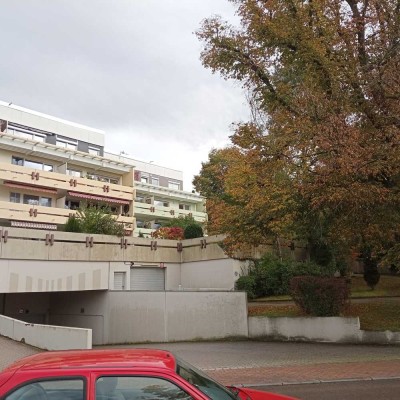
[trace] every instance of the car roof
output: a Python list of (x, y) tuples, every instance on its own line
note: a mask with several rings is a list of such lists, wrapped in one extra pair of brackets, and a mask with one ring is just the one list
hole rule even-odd
[(11, 365), (3, 371), (30, 370), (57, 369), (74, 369), (79, 368), (83, 369), (130, 368), (156, 368), (169, 369), (175, 371), (176, 365), (176, 360), (173, 354), (165, 350), (147, 349), (108, 349), (106, 350), (83, 350), (53, 351), (36, 354), (22, 359)]

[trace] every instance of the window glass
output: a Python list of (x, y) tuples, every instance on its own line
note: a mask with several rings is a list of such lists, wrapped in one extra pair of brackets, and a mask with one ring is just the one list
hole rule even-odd
[(154, 203), (155, 206), (168, 207), (169, 205), (170, 204), (166, 201), (162, 200), (156, 200), (155, 198)]
[(20, 197), (21, 197), (20, 193), (10, 193), (10, 202), (16, 203), (20, 203)]
[(151, 182), (153, 185), (157, 185), (158, 187), (159, 183), (159, 178), (157, 177), (153, 177), (151, 178)]
[(179, 190), (180, 190), (180, 183), (178, 182), (169, 181), (168, 183), (168, 187), (172, 189)]
[(84, 400), (84, 381), (81, 379), (63, 379), (61, 380), (37, 381), (24, 385), (5, 397), (5, 400), (80, 400)]
[(18, 157), (12, 156), (12, 164), (17, 165), (24, 166), (30, 168), (53, 172), (53, 166), (49, 164), (44, 164), (40, 162), (33, 161)]
[(186, 204), (179, 204), (179, 209), (186, 210), (190, 210), (190, 206)]
[(17, 165), (23, 166), (24, 164), (24, 159), (22, 158), (12, 156), (12, 164)]
[(48, 197), (41, 197), (40, 200), (40, 205), (43, 206), (47, 207), (51, 207), (52, 201), (52, 199)]
[(88, 151), (89, 154), (96, 155), (100, 155), (100, 149), (92, 147), (89, 146)]
[(75, 142), (69, 142), (64, 140), (58, 139), (57, 138), (56, 144), (57, 146), (66, 148), (74, 150), (78, 149), (77, 148), (77, 143)]
[(129, 377), (125, 376), (121, 377), (112, 376), (98, 378), (96, 385), (96, 400), (120, 400), (129, 399), (152, 400), (156, 399), (169, 400), (183, 399), (186, 400), (192, 399), (192, 397), (179, 387), (169, 381), (159, 378), (143, 376), (139, 377)]
[(140, 182), (141, 181), (143, 183), (148, 183), (148, 176), (141, 176)]
[(79, 170), (71, 169), (67, 169), (67, 174), (71, 176), (80, 177), (81, 177), (81, 171)]
[(42, 163), (33, 161), (25, 160), (24, 162), (24, 166), (27, 167), (35, 169), (38, 169), (42, 170), (43, 169), (43, 165)]
[(34, 205), (38, 205), (39, 203), (39, 196), (30, 195), (26, 194), (24, 194), (23, 197), (23, 203), (25, 204)]
[(238, 397), (232, 392), (224, 386), (215, 381), (199, 370), (193, 366), (177, 358), (177, 374), (201, 391), (211, 399), (216, 400), (238, 400)]
[(43, 142), (45, 142), (46, 136), (44, 135), (34, 134), (33, 136), (33, 140)]

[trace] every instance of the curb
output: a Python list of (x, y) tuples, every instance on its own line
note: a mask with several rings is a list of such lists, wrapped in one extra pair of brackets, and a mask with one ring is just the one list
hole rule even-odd
[(244, 387), (248, 387), (248, 388), (264, 386), (278, 386), (301, 385), (317, 384), (334, 383), (339, 383), (356, 382), (371, 381), (394, 380), (400, 380), (400, 376), (394, 376), (392, 377), (377, 377), (355, 378), (345, 378), (341, 379), (323, 380), (298, 381), (288, 382), (281, 382), (253, 384), (247, 384), (233, 385), (231, 386)]

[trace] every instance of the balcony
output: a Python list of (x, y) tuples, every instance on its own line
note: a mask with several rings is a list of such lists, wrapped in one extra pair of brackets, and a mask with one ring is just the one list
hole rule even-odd
[[(70, 215), (73, 215), (78, 211), (61, 208), (15, 203), (0, 201), (0, 220), (6, 220), (11, 221), (11, 224), (15, 226), (31, 227), (33, 228), (37, 227), (52, 230), (57, 229), (57, 225), (64, 225), (67, 221)], [(119, 215), (115, 217), (117, 221), (123, 223), (128, 235), (134, 230), (135, 221), (134, 217), (131, 217)]]
[(132, 201), (135, 191), (133, 187), (107, 183), (102, 182), (85, 178), (75, 177), (64, 174), (33, 169), (22, 166), (4, 163), (0, 163), (0, 180), (3, 180), (5, 186), (10, 186), (14, 184), (20, 185), (28, 190), (41, 191), (45, 192), (50, 189), (57, 195), (62, 194), (66, 195), (69, 191), (74, 194), (78, 193), (90, 196), (99, 197), (103, 197), (105, 202), (111, 202), (112, 199), (116, 200), (115, 203), (128, 204)]
[[(0, 163), (0, 191), (4, 193), (6, 188), (11, 192), (35, 192), (52, 198), (53, 207), (48, 207), (37, 205), (0, 201), (0, 219), (10, 221), (14, 226), (39, 227), (46, 229), (56, 229), (58, 225), (65, 224), (69, 216), (77, 211), (65, 209), (66, 199), (77, 201), (84, 200), (97, 203), (103, 202), (119, 208), (123, 205), (129, 206), (133, 214), (132, 208), (133, 198), (135, 191), (133, 187), (107, 183), (85, 178), (75, 177), (59, 173), (37, 170), (12, 164)], [(123, 223), (128, 234), (134, 230), (135, 224), (135, 218), (131, 216), (116, 215), (115, 217), (119, 222)]]
[(157, 206), (150, 204), (138, 202), (134, 203), (135, 210), (135, 214), (137, 217), (141, 217), (145, 216), (155, 218), (171, 219), (172, 218), (184, 217), (190, 215), (194, 218), (194, 220), (200, 223), (204, 223), (206, 219), (206, 213), (202, 212), (188, 210), (184, 210), (176, 208)]

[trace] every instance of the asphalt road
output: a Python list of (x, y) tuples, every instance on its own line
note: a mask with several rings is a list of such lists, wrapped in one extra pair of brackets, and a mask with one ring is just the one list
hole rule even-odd
[(326, 383), (286, 385), (280, 386), (267, 386), (251, 387), (257, 389), (292, 396), (302, 400), (391, 400), (399, 400), (400, 396), (400, 379), (384, 379), (382, 380)]

